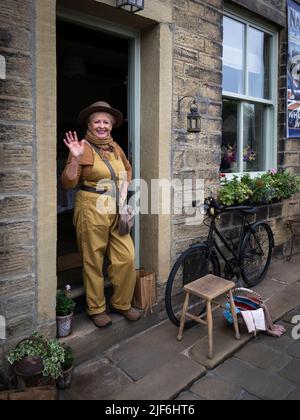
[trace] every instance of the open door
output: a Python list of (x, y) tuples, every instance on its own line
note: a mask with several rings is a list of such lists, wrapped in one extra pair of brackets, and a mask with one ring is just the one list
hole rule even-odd
[(76, 190), (66, 191), (61, 187), (60, 177), (65, 165), (69, 151), (62, 142), (67, 131), (77, 131), (79, 137), (84, 138), (85, 133), (78, 124), (77, 119), (78, 113), (90, 104), (99, 100), (105, 101), (121, 111), (125, 118), (125, 123), (117, 130), (112, 132), (113, 137), (126, 153), (135, 169), (134, 155), (136, 151), (136, 145), (130, 143), (130, 131), (133, 127), (130, 112), (132, 101), (129, 97), (130, 85), (133, 75), (130, 71), (131, 44), (130, 39), (85, 26), (58, 18), (57, 25), (57, 93), (58, 102), (57, 129), (57, 153), (58, 201), (57, 205), (58, 215), (58, 230), (57, 255), (58, 287), (62, 288), (69, 283), (72, 287), (74, 298), (83, 294), (82, 276), (82, 266), (80, 256), (78, 252), (75, 230), (73, 226), (73, 215)]

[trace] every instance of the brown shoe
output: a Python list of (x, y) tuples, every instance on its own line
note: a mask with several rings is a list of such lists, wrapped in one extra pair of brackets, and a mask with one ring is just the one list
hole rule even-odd
[(103, 313), (90, 316), (91, 320), (92, 320), (96, 327), (100, 328), (104, 328), (109, 326), (112, 325), (112, 321), (108, 315), (107, 316), (106, 312), (103, 312)]
[(130, 321), (138, 321), (141, 317), (141, 316), (140, 312), (133, 308), (131, 308), (128, 310), (120, 310), (110, 306), (111, 311), (114, 312), (118, 313), (122, 315)]

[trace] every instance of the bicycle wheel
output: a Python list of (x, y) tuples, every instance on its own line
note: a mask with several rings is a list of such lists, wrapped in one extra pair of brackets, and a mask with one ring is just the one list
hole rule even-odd
[[(185, 297), (183, 287), (188, 284), (208, 274), (220, 275), (220, 265), (217, 257), (215, 253), (211, 253), (210, 261), (208, 257), (208, 248), (204, 243), (190, 248), (181, 255), (175, 264), (169, 276), (166, 289), (165, 298), (166, 311), (170, 320), (174, 325), (179, 326), (180, 324), (180, 319)], [(196, 316), (201, 315), (205, 309), (205, 303), (195, 296), (190, 296), (190, 303), (188, 311)], [(184, 328), (188, 328), (196, 324), (193, 320), (187, 320)]]
[(258, 222), (252, 226), (252, 230), (247, 232), (244, 239), (242, 247), (242, 257), (241, 264), (242, 276), (246, 284), (250, 286), (254, 286), (260, 283), (265, 278), (271, 262), (274, 243), (274, 239), (272, 231), (269, 225), (262, 222)]

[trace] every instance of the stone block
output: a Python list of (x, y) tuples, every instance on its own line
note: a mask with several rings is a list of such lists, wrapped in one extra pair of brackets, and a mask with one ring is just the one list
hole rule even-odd
[[(6, 66), (7, 74), (10, 79), (14, 78), (15, 79), (17, 78), (21, 80), (32, 81), (33, 73), (33, 66), (32, 57), (18, 52), (15, 53), (10, 51), (11, 52), (5, 52), (4, 55), (6, 59)], [(1, 51), (1, 46), (0, 49)]]
[(20, 293), (26, 292), (34, 290), (35, 284), (35, 279), (33, 275), (27, 275), (29, 276), (21, 277), (14, 277), (2, 280), (0, 280), (0, 296), (3, 298), (8, 295), (12, 295), (17, 292)]
[(203, 51), (204, 50), (205, 42), (203, 37), (197, 34), (197, 32), (191, 32), (188, 30), (182, 29), (184, 28), (177, 27), (175, 32), (174, 41), (175, 45), (189, 46), (189, 48), (192, 48), (199, 51)]
[(14, 144), (20, 146), (20, 144), (24, 145), (28, 145), (33, 143), (33, 138), (34, 134), (32, 125), (11, 125), (13, 124), (6, 125), (2, 123), (0, 126), (0, 144)]
[(185, 75), (188, 77), (194, 78), (199, 80), (200, 82), (205, 83), (213, 83), (217, 85), (221, 86), (222, 82), (222, 72), (218, 71), (213, 72), (198, 66), (191, 64), (186, 64), (185, 67)]
[(23, 122), (31, 122), (33, 119), (33, 114), (32, 101), (17, 101), (13, 100), (3, 99), (0, 103), (0, 120), (16, 121)]
[(171, 360), (163, 366), (157, 369), (152, 370), (152, 372), (139, 381), (127, 387), (124, 391), (117, 395), (116, 400), (170, 400), (178, 396), (182, 390), (185, 389), (196, 380), (202, 377), (207, 373), (204, 367), (199, 365), (181, 354)]
[(0, 100), (2, 100), (8, 97), (22, 99), (31, 99), (33, 94), (32, 85), (30, 82), (17, 80), (5, 79), (7, 80), (0, 81)]
[(35, 301), (35, 293), (30, 292), (19, 294), (19, 291), (15, 291), (15, 295), (10, 298), (6, 298), (5, 303), (5, 316), (9, 325), (9, 321), (17, 317), (21, 317), (30, 314), (34, 313)]
[(283, 400), (294, 390), (294, 386), (287, 380), (278, 376), (263, 370), (257, 368), (235, 358), (232, 358), (216, 369), (215, 374), (219, 377), (234, 384), (238, 385), (250, 393), (262, 399), (271, 400)]
[(8, 248), (16, 244), (27, 245), (31, 244), (33, 240), (33, 222), (17, 222), (15, 223), (0, 223), (0, 248)]
[(60, 393), (62, 400), (114, 400), (117, 394), (131, 385), (130, 379), (116, 367), (111, 365), (107, 359), (101, 359), (101, 360), (88, 363), (79, 367), (75, 370), (71, 389), (64, 391)]
[[(29, 53), (31, 49), (31, 34), (28, 29), (23, 28), (18, 26), (18, 27), (6, 24), (1, 24), (0, 33), (0, 48), (12, 49), (20, 51), (23, 53), (27, 52)], [(0, 12), (0, 20), (1, 18), (1, 10)]]
[(17, 275), (22, 273), (27, 274), (25, 273), (29, 273), (33, 270), (33, 266), (34, 258), (33, 249), (27, 248), (22, 249), (12, 249), (8, 250), (0, 251), (0, 278), (4, 278), (10, 275)]
[(24, 217), (29, 217), (32, 215), (33, 203), (33, 198), (30, 196), (9, 196), (5, 197), (0, 197), (0, 220), (10, 219)]
[(20, 192), (24, 193), (28, 193), (32, 192), (33, 186), (33, 176), (32, 172), (21, 171), (16, 173), (10, 172), (5, 172), (7, 173), (0, 172), (0, 190), (3, 192), (16, 193)]
[(1, 168), (9, 169), (10, 168), (16, 170), (16, 166), (19, 169), (23, 168), (28, 167), (32, 168), (32, 156), (33, 152), (32, 147), (28, 146), (24, 146), (7, 144), (0, 145), (0, 162)]
[[(7, 335), (8, 339), (10, 338), (14, 338), (14, 344), (16, 345), (21, 339), (22, 338), (18, 339), (17, 337), (23, 337), (32, 334), (35, 329), (34, 315), (33, 313), (29, 313), (24, 316), (12, 318), (7, 324)], [(9, 345), (9, 342), (6, 344)]]
[(175, 44), (174, 50), (174, 54), (175, 58), (181, 60), (185, 62), (189, 62), (196, 63), (198, 62), (198, 52), (199, 51), (188, 48), (180, 46), (176, 46)]
[(31, 0), (21, 0), (23, 1), (15, 0), (1, 0), (0, 20), (1, 24), (9, 22), (11, 26), (19, 28), (19, 27), (23, 27), (28, 28), (31, 26), (33, 16), (32, 15), (32, 4)]
[(298, 385), (300, 385), (300, 360), (292, 360), (286, 367), (279, 372), (280, 375), (284, 378)]
[(204, 399), (212, 401), (218, 400), (235, 400), (241, 394), (241, 389), (237, 386), (228, 383), (223, 380), (213, 376), (208, 376), (195, 383), (191, 388), (191, 393), (198, 395)]
[(217, 25), (221, 25), (222, 24), (223, 16), (223, 10), (222, 6), (218, 11), (216, 8), (211, 7), (210, 8), (208, 4), (205, 9), (205, 19)]

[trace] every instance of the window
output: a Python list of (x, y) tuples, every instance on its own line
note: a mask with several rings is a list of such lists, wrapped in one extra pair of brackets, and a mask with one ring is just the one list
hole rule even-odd
[(268, 28), (264, 28), (253, 22), (247, 21), (234, 15), (226, 14), (223, 21), (223, 117), (222, 160), (220, 170), (224, 173), (264, 172), (276, 166), (277, 142), (277, 69), (278, 52), (277, 45), (277, 34)]

